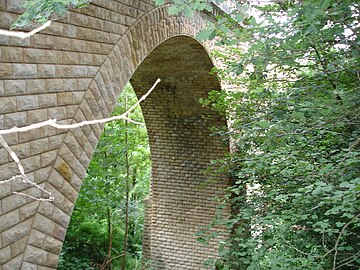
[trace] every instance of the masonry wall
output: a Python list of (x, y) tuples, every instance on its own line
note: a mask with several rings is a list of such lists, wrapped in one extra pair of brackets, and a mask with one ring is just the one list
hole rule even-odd
[[(138, 94), (142, 93), (154, 77), (163, 77), (164, 82), (144, 108), (151, 144), (152, 158), (154, 163), (151, 196), (148, 209), (146, 251), (156, 269), (201, 269), (200, 261), (215, 252), (197, 245), (192, 235), (197, 225), (210, 219), (214, 211), (213, 204), (209, 203), (208, 211), (203, 207), (225, 182), (201, 190), (197, 185), (206, 181), (202, 171), (211, 159), (216, 157), (226, 149), (209, 136), (208, 127), (219, 119), (204, 122), (201, 116), (204, 112), (194, 101), (211, 88), (219, 88), (218, 82), (206, 73), (212, 65), (203, 47), (193, 40), (197, 31), (206, 24), (206, 16), (197, 14), (193, 19), (169, 16), (165, 7), (160, 8), (154, 7), (152, 0), (96, 0), (88, 7), (70, 12), (66, 18), (53, 22), (49, 29), (23, 40), (0, 35), (0, 129), (23, 126), (54, 118), (58, 119), (60, 123), (71, 123), (100, 118), (109, 116), (122, 89), (131, 78)], [(102, 125), (93, 125), (71, 130), (60, 130), (50, 127), (9, 134), (4, 136), (9, 145), (18, 155), (29, 178), (53, 193), (56, 199), (53, 203), (38, 201), (13, 192), (21, 192), (40, 198), (44, 194), (18, 180), (0, 184), (0, 269), (56, 269), (60, 252), (70, 218), (85, 172), (102, 131)], [(18, 0), (0, 0), (0, 28), (7, 29), (21, 11)], [(6, 180), (19, 173), (16, 166), (4, 148), (0, 148), (0, 180)], [(149, 64), (141, 64), (160, 44), (168, 40), (149, 61), (158, 67), (149, 77)], [(179, 56), (186, 55), (188, 48), (194, 58)], [(177, 36), (186, 36), (189, 38), (170, 39)], [(194, 72), (184, 73), (185, 69)]]

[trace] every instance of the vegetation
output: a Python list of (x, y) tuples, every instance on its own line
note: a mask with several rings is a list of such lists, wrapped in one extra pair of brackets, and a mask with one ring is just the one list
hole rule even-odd
[[(146, 127), (121, 121), (107, 123), (89, 167), (75, 207), (67, 233), (60, 261), (59, 269), (120, 269), (124, 265), (123, 260), (127, 251), (126, 269), (140, 269), (144, 209), (142, 201), (148, 193), (150, 173), (150, 155)], [(116, 108), (112, 114), (116, 115), (121, 114), (130, 105), (136, 102), (136, 97), (131, 87), (127, 86), (123, 92)], [(139, 106), (130, 116), (134, 120), (143, 122), (142, 114)]]
[[(302, 269), (359, 269), (360, 265), (360, 146), (359, 51), (359, 5), (357, 1), (347, 0), (330, 0), (314, 1), (299, 1), (278, 1), (272, 4), (250, 6), (241, 1), (236, 5), (233, 13), (220, 16), (215, 24), (199, 34), (199, 39), (214, 39), (223, 48), (213, 56), (223, 61), (225, 68), (214, 70), (222, 80), (238, 86), (236, 91), (211, 92), (208, 99), (202, 101), (205, 106), (209, 106), (228, 117), (231, 124), (231, 131), (218, 130), (226, 140), (231, 140), (236, 146), (236, 152), (226, 159), (218, 161), (227, 166), (234, 180), (234, 184), (229, 190), (229, 195), (225, 203), (232, 205), (232, 217), (218, 217), (210, 227), (217, 224), (224, 225), (233, 232), (228, 240), (219, 250), (222, 259), (214, 259), (207, 262), (213, 269)], [(202, 9), (206, 1), (177, 1), (174, 11), (192, 15), (187, 9)], [(200, 232), (199, 240), (206, 241), (213, 236), (206, 230)], [(247, 14), (249, 7), (253, 9), (254, 17)]]
[(39, 23), (42, 24), (46, 22), (50, 19), (54, 19), (61, 16), (65, 15), (68, 11), (69, 8), (80, 8), (86, 6), (91, 0), (27, 0), (20, 5), (26, 10), (18, 18), (16, 22), (12, 26), (12, 28), (29, 26), (30, 25)]

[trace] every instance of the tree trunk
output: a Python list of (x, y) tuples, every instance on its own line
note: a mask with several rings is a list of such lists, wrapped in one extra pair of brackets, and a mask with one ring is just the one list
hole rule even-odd
[[(126, 180), (125, 178), (126, 184), (125, 182), (126, 190), (126, 204), (125, 225), (125, 231), (123, 248), (124, 252), (122, 266), (121, 265), (121, 270), (125, 270), (126, 265), (127, 247), (128, 236), (129, 224), (129, 179), (130, 169), (129, 158), (129, 154), (128, 147), (129, 149), (128, 140), (128, 122), (129, 121), (125, 120), (125, 144), (126, 150), (125, 154), (126, 164)], [(125, 100), (125, 110), (127, 110), (127, 97)]]

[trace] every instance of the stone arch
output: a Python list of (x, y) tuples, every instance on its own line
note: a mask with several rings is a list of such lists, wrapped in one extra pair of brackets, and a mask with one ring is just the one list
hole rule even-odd
[[(216, 205), (208, 199), (222, 194), (222, 190), (227, 184), (227, 179), (205, 187), (198, 185), (205, 182), (203, 171), (211, 160), (222, 155), (228, 149), (216, 139), (210, 136), (209, 127), (216, 123), (224, 123), (224, 120), (197, 104), (198, 98), (206, 96), (207, 91), (221, 88), (217, 79), (209, 74), (212, 64), (204, 47), (195, 40), (196, 33), (206, 25), (207, 15), (198, 13), (192, 18), (168, 15), (166, 6), (150, 9), (137, 19), (120, 37), (95, 74), (78, 107), (74, 112), (73, 121), (77, 122), (101, 118), (109, 116), (121, 91), (130, 79), (137, 94), (141, 95), (147, 89), (157, 76), (152, 71), (160, 72), (163, 76), (163, 83), (142, 106), (149, 134), (153, 164), (151, 195), (148, 205), (146, 221), (147, 229), (144, 240), (145, 255), (151, 260), (155, 269), (202, 269), (202, 262), (209, 256), (216, 256), (216, 244), (206, 248), (197, 243), (193, 235), (198, 225), (205, 225), (212, 219)], [(29, 232), (26, 241), (21, 242), (23, 253), (17, 256), (11, 269), (56, 269), (59, 255), (71, 214), (88, 165), (102, 131), (103, 125), (93, 125), (67, 131), (59, 147), (54, 165), (42, 185), (56, 196), (54, 203), (29, 201), (32, 217), (18, 228)], [(164, 61), (154, 69), (150, 68), (158, 61)], [(209, 117), (206, 122), (204, 116)]]

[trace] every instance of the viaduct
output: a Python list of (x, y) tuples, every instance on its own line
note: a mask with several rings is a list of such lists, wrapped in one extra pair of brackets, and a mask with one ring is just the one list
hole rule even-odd
[[(216, 241), (208, 246), (198, 243), (194, 235), (200, 226), (209, 224), (214, 216), (216, 205), (212, 198), (222, 195), (228, 181), (226, 177), (204, 186), (208, 179), (205, 171), (211, 161), (224, 155), (228, 148), (215, 136), (211, 136), (210, 126), (227, 123), (213, 112), (199, 105), (199, 98), (206, 97), (208, 90), (221, 90), (219, 80), (209, 73), (214, 65), (209, 57), (210, 44), (203, 44), (196, 40), (196, 35), (211, 19), (207, 13), (197, 13), (192, 18), (168, 15), (168, 5), (156, 7), (152, 0), (94, 0), (88, 7), (72, 11), (64, 18), (53, 22), (50, 27), (28, 38), (22, 39), (0, 34), (0, 130), (25, 126), (56, 118), (62, 125), (109, 117), (124, 86), (130, 81), (137, 95), (142, 96), (159, 77), (162, 81), (141, 105), (149, 136), (152, 164), (151, 188), (145, 217), (144, 256), (150, 260), (153, 269), (205, 269), (202, 262), (207, 258), (214, 258), (217, 253)], [(102, 131), (103, 125), (96, 124), (74, 129), (64, 130), (48, 126), (23, 132), (16, 132), (2, 136), (18, 156), (28, 178), (53, 194), (54, 202), (35, 200), (29, 197), (46, 198), (46, 193), (18, 179), (3, 182), (20, 173), (17, 165), (4, 147), (0, 147), (0, 199), (0, 270), (48, 270), (57, 268), (59, 256), (73, 209), (87, 168)], [(8, 29), (22, 10), (19, 6), (22, 0), (0, 0), (0, 29)], [(30, 196), (19, 195), (15, 192), (21, 192)]]

